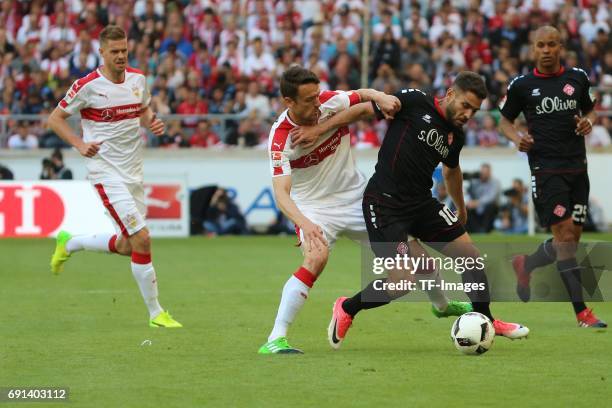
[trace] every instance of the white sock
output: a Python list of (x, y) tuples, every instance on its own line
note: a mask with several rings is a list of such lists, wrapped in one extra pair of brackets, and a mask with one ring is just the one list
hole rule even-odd
[(163, 311), (158, 301), (158, 292), (156, 276), (152, 263), (140, 264), (132, 262), (131, 267), (133, 275), (138, 285), (145, 303), (149, 311), (150, 319), (154, 318)]
[[(449, 300), (444, 293), (439, 287), (433, 287), (429, 290), (425, 290), (432, 304), (435, 306), (437, 310), (441, 311), (445, 311), (448, 306)], [(440, 278), (439, 273), (440, 272), (436, 271), (426, 279), (435, 279), (436, 284), (440, 286)]]
[(72, 253), (84, 250), (110, 252), (109, 243), (110, 240), (115, 234), (101, 233), (100, 234), (86, 235), (75, 236), (70, 239), (66, 244), (66, 250), (70, 253)]
[(274, 326), (268, 338), (268, 342), (281, 337), (286, 337), (289, 325), (293, 322), (297, 314), (303, 306), (308, 296), (310, 288), (300, 280), (294, 276), (291, 276), (284, 286)]

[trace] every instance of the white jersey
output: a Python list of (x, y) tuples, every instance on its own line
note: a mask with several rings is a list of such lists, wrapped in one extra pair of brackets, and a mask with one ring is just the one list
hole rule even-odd
[[(289, 133), (297, 125), (290, 120), (287, 109), (279, 117), (271, 128), (268, 147), (272, 177), (291, 175), (292, 179), (291, 196), (299, 207), (321, 208), (331, 205), (342, 205), (361, 199), (367, 180), (362, 173), (357, 170), (350, 146), (350, 137), (348, 127), (335, 129), (321, 136), (314, 147), (306, 148), (297, 145), (293, 150), (290, 146)], [(321, 113), (319, 123), (359, 102), (360, 98), (356, 92), (324, 91), (319, 96)]]
[(69, 114), (80, 113), (84, 142), (103, 141), (98, 154), (86, 162), (91, 181), (110, 180), (121, 180), (127, 183), (141, 183), (143, 179), (142, 157), (143, 141), (139, 134), (140, 116), (149, 104), (150, 96), (146, 87), (146, 79), (142, 71), (129, 67), (125, 71), (125, 80), (121, 83), (115, 83), (103, 76), (99, 68), (75, 82), (58, 106)]

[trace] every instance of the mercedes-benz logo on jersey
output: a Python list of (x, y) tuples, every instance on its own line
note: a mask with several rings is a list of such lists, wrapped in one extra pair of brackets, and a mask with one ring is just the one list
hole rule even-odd
[(314, 152), (307, 155), (304, 160), (304, 165), (308, 167), (319, 163), (319, 158), (317, 154), (317, 153)]
[(103, 121), (110, 121), (113, 119), (114, 115), (114, 111), (111, 109), (104, 109), (101, 114), (101, 117)]

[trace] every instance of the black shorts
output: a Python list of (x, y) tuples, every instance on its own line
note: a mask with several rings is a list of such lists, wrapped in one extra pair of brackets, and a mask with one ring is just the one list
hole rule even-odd
[(590, 184), (587, 171), (571, 172), (571, 169), (564, 173), (560, 173), (554, 170), (549, 171), (543, 170), (538, 172), (532, 172), (532, 194), (536, 211), (541, 225), (544, 227), (548, 227), (571, 217), (575, 225), (583, 225), (586, 219), (587, 215)]
[(362, 204), (369, 240), (373, 251), (377, 257), (393, 257), (397, 254), (405, 255), (408, 251), (407, 241), (409, 236), (428, 243), (447, 243), (456, 239), (465, 233), (464, 227), (458, 220), (456, 215), (446, 206), (433, 197), (425, 198), (411, 205), (401, 204), (391, 198), (386, 198), (382, 194), (366, 190)]

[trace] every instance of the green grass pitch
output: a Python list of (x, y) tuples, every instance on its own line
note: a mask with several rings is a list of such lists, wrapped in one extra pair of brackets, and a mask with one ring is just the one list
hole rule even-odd
[[(293, 238), (241, 237), (212, 239), (194, 238), (185, 240), (155, 239), (154, 254), (162, 304), (186, 327), (174, 331), (148, 328), (146, 310), (131, 274), (128, 258), (94, 253), (76, 253), (61, 276), (51, 276), (47, 264), (54, 243), (50, 240), (0, 240), (0, 386), (69, 386), (71, 407), (277, 407), (338, 407), (573, 406), (605, 406), (612, 392), (612, 340), (609, 331), (577, 328), (570, 304), (557, 303), (495, 303), (492, 311), (500, 317), (526, 324), (532, 329), (528, 340), (518, 341), (497, 338), (490, 352), (480, 357), (463, 356), (455, 350), (449, 338), (451, 319), (434, 319), (426, 303), (397, 303), (359, 315), (341, 350), (333, 352), (327, 344), (326, 329), (335, 297), (354, 293), (360, 284), (359, 247), (344, 239), (336, 245), (328, 265), (290, 333), (291, 343), (305, 351), (305, 355), (261, 356), (255, 352), (265, 340), (272, 325), (283, 283), (301, 262)], [(612, 322), (612, 303), (592, 304), (601, 318)], [(590, 238), (610, 240), (611, 236), (598, 235)], [(20, 403), (18, 407), (48, 405)], [(140, 345), (148, 338), (152, 345)]]

